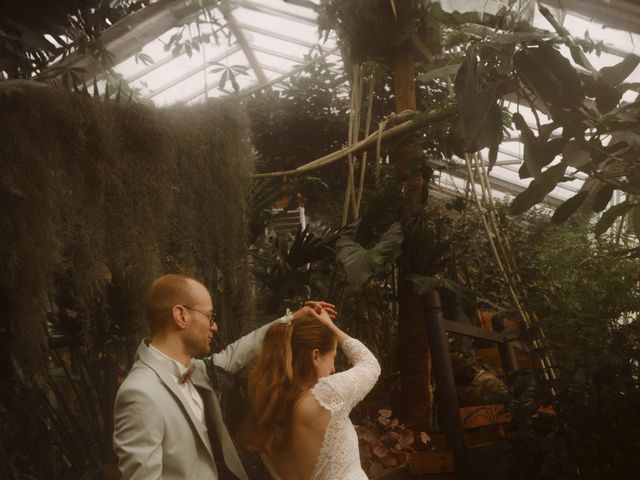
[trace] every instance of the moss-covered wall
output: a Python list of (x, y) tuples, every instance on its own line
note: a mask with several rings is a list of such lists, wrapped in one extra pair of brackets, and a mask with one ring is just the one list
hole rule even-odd
[(252, 313), (246, 258), (246, 196), (253, 171), (247, 119), (234, 102), (213, 102), (200, 106), (157, 109), (133, 103), (108, 103), (77, 94), (40, 87), (5, 88), (0, 84), (0, 315), (0, 349), (8, 362), (7, 350), (31, 367), (44, 366), (47, 348), (46, 320), (78, 330), (80, 344), (90, 347), (108, 332), (117, 332), (135, 344), (145, 328), (140, 309), (144, 291), (153, 277), (168, 271), (197, 275), (212, 289), (214, 300), (232, 305), (233, 314), (227, 318), (226, 334), (233, 337), (249, 326)]

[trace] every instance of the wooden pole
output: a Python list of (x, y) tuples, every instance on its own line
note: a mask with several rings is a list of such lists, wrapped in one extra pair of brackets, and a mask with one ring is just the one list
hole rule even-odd
[(436, 290), (432, 289), (425, 295), (426, 311), (425, 315), (431, 354), (434, 368), (436, 383), (436, 392), (439, 416), (444, 429), (448, 445), (453, 452), (457, 479), (464, 480), (469, 478), (467, 451), (464, 442), (464, 437), (456, 388), (448, 341), (445, 331), (444, 322), (441, 307), (440, 296)]
[[(431, 427), (433, 398), (431, 386), (431, 366), (422, 297), (415, 292), (410, 283), (402, 280), (403, 275), (409, 273), (400, 271), (398, 310), (400, 350), (399, 357), (401, 383), (401, 396), (405, 420), (416, 428), (425, 430)], [(417, 143), (410, 141), (397, 150), (391, 158), (397, 176), (405, 179), (403, 191), (403, 203), (405, 210), (403, 217), (413, 217), (423, 211), (423, 195), (424, 181), (421, 175), (411, 172), (422, 151)], [(395, 52), (392, 63), (394, 74), (395, 104), (396, 113), (416, 108), (416, 92), (413, 52), (409, 43), (405, 43)], [(403, 255), (411, 255), (411, 252), (403, 252)]]

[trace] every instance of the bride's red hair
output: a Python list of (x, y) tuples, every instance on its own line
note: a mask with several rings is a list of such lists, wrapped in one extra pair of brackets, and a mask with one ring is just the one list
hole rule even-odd
[(249, 397), (251, 409), (244, 423), (241, 438), (246, 448), (251, 452), (272, 454), (286, 443), (290, 432), (293, 407), (306, 388), (312, 387), (318, 380), (317, 373), (313, 360), (313, 351), (317, 348), (321, 354), (335, 349), (336, 337), (329, 327), (316, 319), (308, 318), (294, 320), (289, 326), (279, 322), (269, 328), (264, 338), (262, 351), (257, 364), (249, 378)]

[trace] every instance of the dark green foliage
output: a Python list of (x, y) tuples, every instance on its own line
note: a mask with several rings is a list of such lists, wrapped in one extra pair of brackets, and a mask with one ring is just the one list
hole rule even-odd
[(426, 28), (426, 17), (427, 7), (420, 2), (391, 2), (387, 0), (352, 0), (347, 2), (339, 0), (322, 0), (319, 7), (319, 26), (321, 31), (335, 30), (338, 34), (341, 42), (346, 50), (346, 56), (355, 63), (370, 60), (385, 62), (389, 61), (395, 49), (413, 34), (418, 31), (420, 27)]
[[(322, 60), (307, 67), (303, 72), (291, 78), (282, 91), (267, 90), (258, 93), (246, 100), (246, 107), (251, 123), (252, 141), (260, 156), (260, 166), (263, 171), (279, 171), (293, 169), (343, 147), (347, 140), (349, 102), (345, 77), (331, 70), (334, 65)], [(325, 181), (336, 182), (336, 173), (346, 171), (343, 163), (323, 170), (322, 174)], [(314, 190), (310, 187), (302, 190)]]
[[(640, 410), (640, 327), (638, 316), (640, 309), (640, 265), (637, 260), (620, 258), (616, 252), (616, 246), (603, 241), (596, 242), (590, 239), (585, 227), (534, 229), (520, 240), (531, 246), (528, 255), (518, 255), (521, 274), (529, 287), (528, 303), (534, 308), (545, 331), (546, 339), (541, 339), (546, 350), (553, 356), (557, 378), (552, 384), (557, 393), (555, 406), (559, 421), (537, 426), (520, 423), (519, 438), (528, 437), (528, 442), (514, 441), (513, 447), (522, 449), (518, 460), (522, 468), (519, 478), (533, 479), (542, 478), (633, 478), (640, 467)], [(541, 384), (532, 388), (541, 404), (550, 400), (545, 397), (546, 388)], [(536, 466), (530, 453), (524, 453), (532, 446), (539, 456)]]
[[(84, 355), (76, 358), (87, 370), (75, 370), (76, 381), (98, 382), (86, 389), (95, 393), (78, 397), (82, 405), (101, 413), (111, 411), (116, 370), (125, 370), (145, 326), (141, 316), (141, 302), (147, 286), (156, 275), (170, 271), (187, 273), (201, 278), (211, 290), (223, 316), (222, 331), (233, 339), (252, 323), (252, 304), (248, 281), (246, 196), (253, 170), (247, 119), (234, 102), (214, 102), (199, 106), (156, 110), (136, 104), (119, 105), (47, 88), (13, 88), (0, 86), (0, 245), (0, 264), (4, 275), (0, 281), (2, 374), (2, 391), (11, 392), (27, 379), (35, 387), (53, 387), (52, 378), (47, 379), (49, 347), (56, 349), (69, 345)], [(63, 423), (53, 423), (52, 435), (64, 434)], [(70, 398), (61, 391), (54, 402), (62, 405)], [(17, 423), (27, 410), (11, 411)], [(86, 457), (69, 458), (74, 469)], [(71, 443), (57, 439), (61, 448), (71, 448)], [(16, 441), (15, 437), (2, 437), (2, 442)], [(27, 377), (17, 376), (16, 364)], [(110, 358), (111, 368), (100, 364)], [(48, 414), (62, 415), (54, 407)]]
[[(509, 468), (508, 478), (527, 480), (550, 479), (555, 480), (613, 478), (634, 478), (640, 465), (640, 412), (640, 327), (638, 315), (640, 311), (640, 262), (633, 258), (625, 258), (617, 253), (617, 247), (604, 237), (596, 241), (589, 233), (588, 225), (565, 224), (560, 226), (550, 225), (548, 217), (532, 211), (515, 218), (506, 217), (504, 206), (498, 204), (497, 217), (501, 235), (509, 241), (525, 296), (527, 309), (534, 313), (545, 334), (543, 339), (533, 330), (525, 332), (520, 340), (529, 346), (535, 337), (553, 360), (557, 378), (551, 382), (544, 379), (541, 370), (521, 370), (504, 378), (509, 390), (506, 403), (513, 420), (503, 427), (505, 435), (495, 441), (499, 461)], [(505, 284), (494, 261), (485, 236), (477, 234), (483, 226), (475, 208), (462, 209), (433, 200), (428, 210), (445, 234), (450, 247), (445, 251), (450, 258), (447, 269), (449, 275), (455, 272), (457, 280), (477, 293), (479, 305), (495, 311), (505, 318), (517, 319)], [(537, 409), (552, 405), (558, 415), (539, 413)], [(550, 386), (557, 392), (555, 398), (550, 395)]]
[[(519, 114), (513, 115), (514, 124), (520, 130), (524, 148), (524, 163), (520, 169), (520, 178), (532, 176), (536, 179), (514, 201), (511, 211), (521, 213), (537, 203), (560, 182), (572, 179), (570, 175), (559, 175), (560, 165), (554, 165), (543, 171), (544, 167), (552, 162), (556, 156), (562, 154), (564, 163), (577, 171), (585, 172), (592, 179), (586, 185), (594, 200), (590, 208), (597, 213), (606, 206), (614, 189), (633, 195), (638, 191), (638, 177), (633, 162), (637, 155), (637, 141), (633, 140), (638, 130), (638, 104), (621, 105), (622, 94), (631, 86), (623, 82), (639, 64), (640, 58), (635, 55), (629, 55), (616, 65), (587, 73), (579, 73), (551, 42), (538, 42), (520, 48), (513, 57), (516, 79), (547, 107), (552, 123), (538, 126), (537, 138)], [(562, 207), (553, 221), (565, 221), (575, 211), (581, 197), (576, 197)], [(565, 35), (563, 40), (570, 44), (572, 56), (576, 62), (591, 70), (590, 64), (578, 46)], [(550, 138), (550, 133), (556, 129), (561, 130), (561, 138)], [(595, 99), (597, 111), (586, 101), (585, 97)], [(603, 229), (605, 223), (611, 224), (615, 217), (600, 224)]]
[(30, 78), (47, 66), (50, 61), (61, 54), (67, 54), (73, 49), (88, 53), (101, 60), (105, 68), (111, 68), (107, 58), (110, 54), (100, 46), (99, 41), (102, 31), (129, 14), (138, 10), (149, 4), (149, 0), (122, 0), (115, 2), (104, 2), (100, 0), (22, 0), (0, 2), (0, 50), (0, 78)]
[(609, 67), (604, 67), (599, 70), (600, 76), (596, 76), (582, 75), (581, 78), (584, 83), (587, 95), (596, 99), (596, 106), (601, 113), (607, 113), (614, 109), (618, 104), (623, 94), (628, 89), (622, 83), (635, 69), (640, 61), (640, 57), (634, 54), (630, 54), (616, 65)]
[(623, 216), (638, 204), (630, 201), (624, 201), (609, 208), (600, 218), (594, 228), (594, 233), (597, 235), (601, 235), (607, 231), (619, 217)]
[[(526, 480), (561, 479), (634, 478), (640, 456), (640, 418), (637, 406), (640, 402), (640, 351), (638, 313), (640, 309), (640, 261), (619, 256), (616, 246), (604, 238), (597, 241), (588, 233), (588, 225), (567, 224), (559, 226), (548, 225), (548, 217), (532, 211), (513, 219), (504, 216), (504, 207), (499, 205), (500, 231), (509, 242), (526, 297), (527, 309), (534, 313), (545, 334), (542, 339), (532, 329), (521, 338), (528, 344), (536, 337), (553, 360), (557, 378), (550, 382), (544, 379), (540, 370), (524, 370), (511, 374), (505, 379), (510, 391), (508, 409), (514, 419), (505, 429), (506, 436), (496, 444), (502, 451), (500, 458), (510, 466), (509, 478)], [(493, 261), (485, 238), (477, 234), (481, 224), (475, 210), (469, 208), (455, 221), (449, 222), (457, 269), (467, 285), (475, 288), (480, 302), (508, 318), (518, 318), (508, 299), (506, 287)], [(537, 414), (539, 407), (553, 405), (558, 415)], [(555, 399), (550, 394), (550, 385), (556, 391)]]
[(521, 114), (517, 112), (512, 115), (512, 119), (514, 126), (521, 132), (521, 140), (524, 146), (523, 163), (519, 170), (519, 174), (520, 178), (525, 178), (532, 177), (537, 178), (540, 174), (542, 168), (552, 162), (557, 155), (561, 153), (565, 143), (562, 139), (555, 139), (549, 142), (549, 136), (556, 125), (551, 123), (541, 127), (539, 137), (537, 137), (529, 127)]

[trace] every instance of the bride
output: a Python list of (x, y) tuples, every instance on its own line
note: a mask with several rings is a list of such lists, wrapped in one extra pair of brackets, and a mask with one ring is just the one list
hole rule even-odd
[[(333, 323), (335, 312), (331, 304), (319, 303), (307, 308), (306, 315), (287, 314), (282, 321), (273, 325), (266, 334), (260, 359), (249, 379), (249, 396), (251, 408), (243, 428), (243, 441), (248, 450), (260, 453), (274, 480), (359, 480), (368, 478), (360, 466), (357, 434), (349, 418), (350, 411), (374, 386), (380, 373), (380, 366), (373, 354), (358, 340), (348, 336)], [(335, 373), (334, 363), (338, 344), (353, 367), (343, 372)]]

